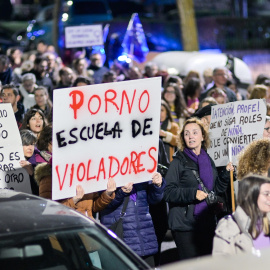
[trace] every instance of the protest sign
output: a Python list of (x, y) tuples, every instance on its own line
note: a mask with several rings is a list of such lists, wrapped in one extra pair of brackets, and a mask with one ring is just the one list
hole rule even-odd
[(1, 103), (0, 106), (0, 188), (12, 189), (16, 191), (20, 191), (32, 194), (29, 176), (25, 169), (21, 168), (20, 163), (19, 165), (20, 160), (25, 160), (20, 136), (16, 121), (12, 107), (10, 103), (5, 104)]
[(150, 180), (152, 175), (156, 171), (157, 163), (160, 122), (160, 98), (161, 78), (145, 79), (70, 88), (55, 90), (54, 95), (53, 128), (53, 185), (52, 196), (54, 200), (75, 196), (76, 190), (76, 185), (80, 184), (87, 193), (106, 189), (108, 178), (114, 176), (117, 186), (122, 186), (130, 182), (137, 183)]
[(84, 25), (80, 26), (75, 26), (65, 27), (65, 47), (67, 48), (86, 47), (90, 46), (103, 45), (103, 34), (102, 25)]
[(237, 155), (252, 141), (263, 137), (263, 129), (265, 124), (266, 112), (266, 105), (264, 100), (260, 99), (256, 99), (254, 100), (247, 100), (228, 103), (220, 105), (212, 106), (211, 111), (210, 135), (211, 145), (207, 152), (214, 161), (216, 166), (226, 166), (229, 161), (229, 154), (230, 154), (233, 164), (236, 165), (237, 159)]

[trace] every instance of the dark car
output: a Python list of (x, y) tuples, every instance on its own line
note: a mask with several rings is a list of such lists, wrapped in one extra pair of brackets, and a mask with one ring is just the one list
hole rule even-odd
[(75, 211), (56, 202), (40, 198), (36, 196), (0, 188), (0, 269), (21, 270), (28, 269), (59, 270), (108, 269), (112, 270), (129, 269), (149, 269), (150, 267), (128, 248), (124, 243), (119, 240), (113, 232), (100, 225), (95, 221), (82, 215)]

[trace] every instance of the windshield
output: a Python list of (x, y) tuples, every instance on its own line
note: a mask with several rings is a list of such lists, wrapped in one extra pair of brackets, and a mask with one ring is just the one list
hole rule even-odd
[(125, 269), (143, 269), (139, 262), (133, 261), (121, 251), (116, 243), (110, 240), (107, 235), (93, 227), (84, 228), (41, 233), (36, 232), (29, 235), (22, 235), (14, 236), (0, 240), (0, 261), (1, 269), (20, 269), (24, 270), (29, 269), (65, 270), (102, 269), (114, 270)]

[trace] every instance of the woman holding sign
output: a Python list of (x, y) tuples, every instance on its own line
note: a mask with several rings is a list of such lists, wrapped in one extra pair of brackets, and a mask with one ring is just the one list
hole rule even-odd
[(164, 192), (164, 198), (169, 204), (170, 209), (169, 214), (169, 225), (178, 250), (179, 255), (181, 260), (204, 255), (212, 253), (212, 244), (216, 223), (215, 211), (219, 205), (215, 200), (211, 200), (215, 196), (225, 191), (229, 183), (229, 171), (234, 169), (230, 162), (226, 168), (227, 172), (224, 172), (224, 179), (219, 178), (215, 164), (206, 151), (210, 144), (208, 132), (201, 121), (196, 118), (191, 118), (185, 122), (182, 130), (180, 134), (180, 149), (175, 154), (166, 176), (167, 185)]

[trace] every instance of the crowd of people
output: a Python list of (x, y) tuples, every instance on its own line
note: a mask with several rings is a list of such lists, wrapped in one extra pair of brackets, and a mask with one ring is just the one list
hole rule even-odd
[[(148, 62), (142, 70), (135, 65), (123, 66), (116, 60), (110, 68), (103, 65), (104, 59), (100, 53), (92, 53), (89, 60), (81, 50), (75, 53), (71, 65), (65, 65), (52, 46), (40, 41), (35, 51), (23, 53), (19, 48), (13, 48), (0, 56), (1, 103), (11, 103), (20, 132), (25, 159), (19, 163), (29, 174), (33, 194), (52, 200), (52, 147), (53, 93), (56, 89), (161, 76), (162, 80), (161, 92), (157, 91), (156, 95), (161, 95), (160, 116), (159, 172), (154, 173), (151, 180), (138, 184), (129, 183), (117, 189), (114, 179), (108, 179), (107, 190), (86, 195), (80, 184), (76, 188), (76, 196), (59, 201), (93, 219), (99, 211), (100, 222), (109, 228), (121, 217), (121, 211), (125, 210), (125, 216), (123, 220), (123, 241), (152, 266), (160, 264), (160, 246), (169, 228), (177, 247), (180, 260), (211, 254), (234, 254), (270, 246), (268, 213), (270, 213), (270, 181), (268, 177), (270, 164), (270, 76), (260, 75), (254, 84), (247, 87), (245, 96), (239, 92), (233, 73), (225, 67), (208, 68), (203, 74), (191, 69), (186, 76), (171, 74), (166, 69), (158, 67), (155, 63)], [(254, 141), (240, 154), (238, 167), (229, 162), (226, 167), (217, 167), (206, 151), (210, 144), (209, 129), (211, 118), (211, 106), (245, 99), (265, 99), (267, 106), (267, 115), (262, 139)], [(228, 191), (230, 184), (230, 171), (234, 171), (235, 179), (240, 180), (236, 212), (232, 213)], [(217, 213), (209, 199), (212, 193), (219, 195), (227, 206), (222, 213)], [(248, 238), (244, 247), (237, 243), (243, 238)]]

